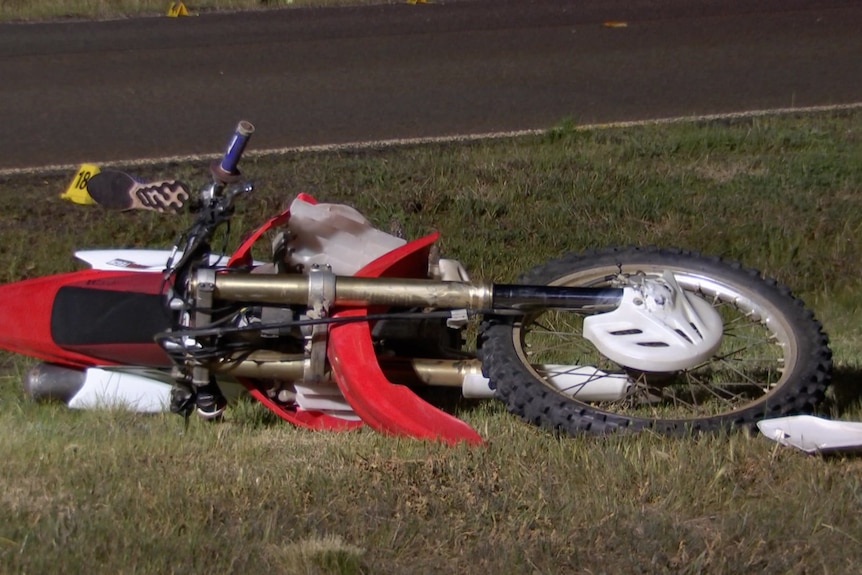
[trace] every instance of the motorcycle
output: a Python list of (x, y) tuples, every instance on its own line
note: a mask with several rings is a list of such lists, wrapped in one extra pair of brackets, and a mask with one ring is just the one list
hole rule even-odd
[[(255, 127), (244, 121), (238, 125), (222, 158), (210, 167), (212, 177), (195, 198), (180, 181), (140, 182), (122, 172), (100, 172), (86, 183), (91, 198), (107, 208), (190, 212), (195, 218), (171, 250), (97, 250), (76, 253), (90, 268), (0, 286), (4, 306), (0, 321), (0, 348), (42, 360), (25, 377), (25, 388), (35, 399), (59, 399), (76, 408), (122, 400), (142, 411), (170, 410), (217, 420), (224, 413), (223, 381), (239, 381), (256, 400), (285, 420), (310, 429), (348, 430), (364, 423), (383, 432), (450, 442), (483, 443), (482, 436), (423, 391), (441, 387), (459, 389), (464, 397), (502, 399), (508, 410), (533, 424), (570, 434), (652, 430), (668, 434), (754, 426), (758, 420), (811, 411), (823, 397), (832, 370), (828, 338), (810, 310), (785, 286), (735, 262), (690, 251), (652, 247), (607, 248), (563, 256), (529, 270), (513, 284), (473, 282), (460, 262), (440, 256), (435, 233), (409, 241), (378, 229), (350, 206), (321, 203), (305, 193), (246, 237), (229, 257), (212, 248), (215, 232), (229, 225), (237, 203), (254, 191), (237, 166)], [(466, 326), (479, 317), (475, 350), (465, 346)], [(269, 237), (266, 261), (253, 260), (251, 246)]]

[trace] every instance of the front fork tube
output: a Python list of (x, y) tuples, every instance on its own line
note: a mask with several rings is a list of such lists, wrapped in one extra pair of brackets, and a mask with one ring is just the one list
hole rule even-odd
[[(349, 276), (334, 276), (334, 288), (326, 296), (328, 305), (335, 307), (367, 307), (371, 306), (432, 308), (439, 309), (465, 309), (469, 311), (490, 313), (507, 310), (529, 310), (533, 308), (558, 308), (583, 313), (598, 313), (615, 310), (621, 301), (623, 290), (619, 288), (586, 288), (559, 286), (539, 286), (492, 284), (479, 284), (430, 280), (394, 278), (361, 278)], [(215, 275), (213, 297), (218, 300), (266, 304), (305, 304), (319, 297), (314, 291), (315, 281), (304, 275), (280, 275), (234, 274), (226, 273)], [(332, 272), (316, 271), (321, 274)]]
[[(567, 309), (577, 313), (591, 314), (611, 311), (619, 305), (624, 290), (616, 288), (590, 288), (469, 283), (399, 278), (361, 278), (349, 276), (337, 276), (327, 269), (315, 269), (307, 275), (271, 275), (239, 273), (215, 273), (212, 269), (200, 268), (192, 279), (190, 286), (196, 308), (192, 313), (194, 327), (206, 328), (212, 320), (211, 311), (215, 302), (228, 301), (252, 304), (287, 305), (307, 305), (309, 318), (320, 319), (328, 316), (331, 308), (344, 307), (366, 308), (371, 306), (464, 310), (487, 313), (502, 312), (529, 313), (530, 309), (547, 308)], [(195, 390), (208, 384), (213, 373), (225, 373), (237, 376), (280, 379), (313, 385), (328, 380), (324, 365), (328, 327), (321, 324), (314, 326), (303, 357), (288, 357), (258, 351), (242, 361), (226, 357), (212, 362), (187, 364)], [(412, 358), (412, 369), (394, 371), (418, 376), (420, 384), (452, 386), (460, 385), (466, 374), (481, 372), (477, 362), (458, 362)]]

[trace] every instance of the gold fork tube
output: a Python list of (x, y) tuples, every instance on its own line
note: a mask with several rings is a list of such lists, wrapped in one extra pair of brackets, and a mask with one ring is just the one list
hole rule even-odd
[(276, 379), (288, 381), (302, 381), (305, 367), (305, 359), (303, 354), (287, 354), (264, 350), (259, 350), (245, 356), (241, 360), (235, 359), (219, 362), (214, 362), (208, 366), (210, 371), (237, 377), (243, 377), (263, 379)]
[[(384, 362), (382, 368), (387, 375), (397, 383), (450, 387), (461, 387), (465, 376), (470, 373), (481, 374), (481, 363), (476, 359), (459, 359), (455, 360), (443, 359), (410, 358), (402, 361)], [(285, 381), (302, 381), (305, 362), (303, 354), (288, 354), (266, 351), (256, 351), (238, 361), (214, 362), (207, 367), (213, 372), (238, 377), (245, 377), (263, 379), (275, 379)]]
[[(337, 276), (334, 306), (362, 307), (380, 305), (388, 306), (483, 310), (492, 308), (492, 290), (490, 285), (415, 279), (391, 278), (360, 278), (348, 276)], [(214, 295), (216, 299), (234, 301), (275, 304), (306, 304), (309, 298), (308, 277), (299, 275), (218, 274), (216, 278)]]
[(433, 386), (462, 387), (465, 376), (469, 374), (482, 375), (481, 362), (477, 359), (457, 359), (459, 360), (414, 358), (409, 361), (413, 369), (421, 382), (427, 385)]

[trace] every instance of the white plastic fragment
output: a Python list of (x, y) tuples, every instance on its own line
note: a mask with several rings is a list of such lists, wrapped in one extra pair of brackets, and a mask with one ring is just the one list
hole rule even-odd
[(820, 453), (836, 451), (862, 451), (862, 422), (836, 421), (808, 415), (800, 415), (764, 420), (757, 422), (757, 426), (764, 436), (782, 445), (795, 447), (808, 453)]

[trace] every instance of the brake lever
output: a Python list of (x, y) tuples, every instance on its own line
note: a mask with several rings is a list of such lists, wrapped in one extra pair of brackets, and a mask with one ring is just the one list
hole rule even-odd
[(252, 182), (247, 181), (241, 182), (229, 186), (223, 193), (224, 198), (227, 206), (232, 206), (235, 199), (241, 195), (246, 195), (250, 193), (254, 190), (254, 186)]

